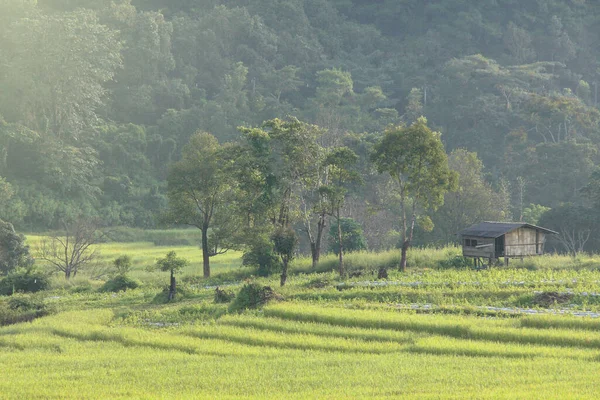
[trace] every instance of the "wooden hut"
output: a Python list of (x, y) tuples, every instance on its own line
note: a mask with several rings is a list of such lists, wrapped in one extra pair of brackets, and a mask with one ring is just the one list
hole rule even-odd
[(526, 223), (518, 222), (481, 222), (459, 232), (461, 240), (463, 252), (463, 256), (474, 258), (476, 266), (482, 265), (486, 258), (490, 266), (497, 260), (503, 256), (506, 266), (510, 258), (520, 258), (543, 254), (547, 234), (558, 234), (551, 230)]

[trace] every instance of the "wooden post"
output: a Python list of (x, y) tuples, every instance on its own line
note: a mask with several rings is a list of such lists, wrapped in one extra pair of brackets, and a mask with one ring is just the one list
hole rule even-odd
[(508, 267), (509, 263), (509, 259), (508, 257), (504, 257), (504, 263), (506, 264), (504, 265)]

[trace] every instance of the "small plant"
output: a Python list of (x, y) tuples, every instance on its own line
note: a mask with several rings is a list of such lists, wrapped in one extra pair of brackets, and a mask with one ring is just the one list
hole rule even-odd
[(246, 309), (253, 309), (261, 307), (271, 300), (276, 297), (275, 293), (270, 287), (261, 285), (257, 283), (253, 282), (251, 283), (247, 283), (243, 286), (230, 307), (230, 311), (242, 311)]
[(169, 287), (168, 300), (170, 301), (174, 299), (176, 291), (176, 285), (175, 274), (181, 271), (188, 263), (188, 261), (182, 258), (177, 258), (175, 251), (170, 251), (165, 258), (159, 259), (156, 263), (156, 268), (162, 271), (166, 271), (170, 272), (170, 283)]
[(131, 271), (132, 267), (131, 257), (127, 255), (122, 255), (114, 260), (113, 262), (113, 266), (115, 270), (118, 275), (125, 275), (129, 273)]
[(228, 303), (232, 301), (235, 297), (235, 294), (231, 291), (225, 290), (218, 287), (215, 289), (215, 293), (214, 302), (217, 303)]

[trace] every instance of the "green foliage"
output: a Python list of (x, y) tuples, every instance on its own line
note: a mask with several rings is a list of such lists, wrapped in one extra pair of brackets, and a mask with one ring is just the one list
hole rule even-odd
[(15, 293), (33, 293), (48, 289), (50, 285), (50, 281), (47, 274), (35, 269), (27, 268), (21, 268), (13, 271), (0, 280), (0, 295), (11, 295)]
[(129, 273), (132, 269), (132, 261), (130, 256), (128, 255), (124, 255), (117, 257), (113, 262), (113, 266), (117, 274), (118, 275), (123, 276)]
[(129, 289), (135, 289), (139, 287), (139, 283), (135, 280), (125, 275), (120, 274), (115, 277), (107, 281), (99, 290), (101, 292), (116, 292), (125, 291)]
[(217, 287), (215, 290), (214, 302), (218, 304), (226, 303), (230, 303), (235, 297), (235, 294), (231, 291)]
[(32, 321), (36, 318), (48, 315), (54, 312), (54, 308), (46, 304), (43, 299), (37, 296), (32, 296), (28, 294), (15, 294), (6, 301), (0, 303), (0, 326)]
[(230, 305), (229, 310), (235, 312), (240, 312), (249, 309), (261, 308), (276, 296), (275, 292), (270, 287), (261, 285), (255, 282), (251, 282), (244, 285), (236, 296), (232, 304)]
[(25, 245), (25, 236), (16, 233), (12, 224), (0, 220), (0, 275), (5, 275), (10, 273), (18, 267), (30, 268), (33, 264), (33, 260), (30, 255), (29, 250), (29, 246)]
[(537, 204), (531, 204), (527, 207), (523, 209), (523, 221), (532, 224), (537, 225), (545, 212), (550, 211), (550, 208)]
[(171, 251), (166, 254), (166, 256), (157, 260), (155, 266), (159, 270), (165, 272), (170, 272), (172, 275), (180, 272), (188, 263), (187, 259), (177, 257), (175, 251)]
[(467, 269), (473, 267), (473, 263), (472, 259), (466, 257), (458, 256), (454, 256), (454, 257), (439, 261), (439, 269)]
[[(341, 218), (342, 239), (345, 253), (349, 253), (366, 250), (367, 246), (366, 240), (363, 233), (362, 226), (354, 220), (350, 218)], [(331, 249), (337, 256), (339, 253), (339, 247), (337, 225), (331, 224), (329, 231), (329, 241)]]
[(249, 244), (249, 248), (244, 253), (242, 259), (242, 263), (244, 266), (257, 267), (257, 275), (265, 277), (281, 270), (281, 261), (275, 251), (273, 243), (269, 238), (262, 235), (256, 235)]
[(271, 239), (273, 242), (273, 249), (275, 253), (281, 255), (279, 256), (288, 260), (288, 261), (292, 259), (295, 251), (298, 244), (298, 238), (294, 230), (290, 228), (282, 227), (284, 228), (278, 228), (272, 236)]

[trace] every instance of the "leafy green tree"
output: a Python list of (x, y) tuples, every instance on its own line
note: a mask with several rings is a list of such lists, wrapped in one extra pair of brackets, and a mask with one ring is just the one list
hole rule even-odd
[[(168, 178), (168, 189), (169, 209), (165, 215), (166, 220), (178, 224), (185, 224), (197, 227), (202, 234), (203, 272), (205, 278), (210, 277), (210, 257), (228, 251), (228, 246), (218, 248), (209, 244), (209, 229), (215, 230), (226, 229), (231, 219), (224, 216), (220, 219), (216, 216), (228, 212), (227, 203), (231, 198), (232, 182), (228, 175), (224, 170), (222, 154), (222, 149), (215, 137), (210, 134), (199, 132), (192, 137), (188, 145), (184, 148), (182, 160), (177, 162), (171, 166)], [(215, 221), (220, 222), (220, 226), (214, 225)]]
[(344, 251), (344, 242), (341, 213), (348, 190), (348, 185), (360, 181), (360, 177), (354, 168), (358, 160), (358, 156), (350, 149), (346, 147), (339, 147), (329, 152), (324, 160), (324, 164), (328, 170), (329, 181), (318, 190), (327, 202), (329, 209), (328, 213), (335, 218), (337, 225), (337, 242), (339, 263), (338, 270), (341, 277), (345, 276), (345, 271), (343, 259)]
[(529, 206), (524, 208), (523, 213), (523, 221), (531, 224), (538, 225), (539, 222), (544, 213), (550, 211), (550, 208), (537, 204), (530, 204)]
[(29, 246), (25, 245), (25, 237), (15, 232), (13, 225), (7, 222), (0, 220), (0, 275), (6, 275), (14, 270), (18, 267), (29, 267), (33, 264), (33, 260), (30, 255)]
[(451, 152), (448, 158), (448, 167), (457, 174), (458, 178), (456, 190), (447, 192), (444, 197), (444, 203), (432, 216), (435, 227), (432, 234), (436, 241), (444, 243), (455, 241), (457, 232), (475, 223), (483, 221), (503, 221), (510, 220), (510, 198), (495, 190), (485, 179), (483, 163), (479, 159), (476, 153), (462, 149), (458, 149)]
[[(244, 135), (245, 142), (238, 150), (233, 174), (236, 176), (240, 191), (238, 206), (247, 223), (249, 230), (246, 234), (254, 234), (258, 231), (264, 231), (266, 226), (274, 233), (281, 230), (285, 232), (299, 220), (300, 216), (298, 198), (302, 190), (315, 176), (318, 171), (315, 167), (319, 160), (320, 152), (316, 139), (323, 132), (317, 126), (304, 123), (292, 116), (285, 120), (275, 119), (264, 122), (261, 128), (239, 128)], [(282, 272), (282, 285), (284, 285), (287, 275), (286, 264)]]
[(113, 266), (118, 275), (124, 276), (128, 274), (131, 270), (132, 266), (132, 261), (130, 256), (126, 255), (122, 255), (113, 260)]
[(40, 133), (49, 133), (61, 138), (76, 136), (86, 125), (95, 122), (97, 108), (104, 103), (106, 91), (103, 85), (114, 77), (116, 69), (121, 65), (121, 44), (115, 31), (100, 23), (96, 14), (92, 10), (79, 9), (68, 13), (50, 14), (33, 13), (29, 18), (18, 19), (9, 24), (5, 39), (9, 42), (2, 59), (12, 60), (5, 67), (5, 72), (0, 75), (0, 90), (6, 94), (0, 97), (0, 107), (9, 122), (18, 122)]
[(282, 273), (280, 279), (280, 285), (284, 286), (287, 279), (287, 274), (289, 263), (293, 258), (298, 242), (298, 238), (296, 233), (290, 226), (283, 226), (285, 227), (280, 227), (273, 233), (272, 238), (274, 250), (280, 257), (282, 262)]
[[(358, 251), (367, 250), (367, 243), (363, 231), (362, 226), (353, 219), (351, 218), (341, 218), (340, 227), (341, 225), (343, 249), (347, 253), (356, 252)], [(337, 226), (331, 225), (329, 232), (330, 247), (336, 255), (339, 255), (340, 250), (340, 246)]]
[(420, 213), (436, 209), (444, 203), (444, 193), (456, 189), (457, 174), (449, 169), (447, 156), (440, 138), (440, 134), (432, 131), (427, 125), (427, 120), (422, 117), (408, 127), (404, 126), (388, 128), (379, 143), (375, 145), (372, 160), (380, 173), (388, 173), (396, 183), (400, 201), (402, 243), (400, 269), (406, 271), (406, 253), (412, 242), (414, 229)]
[(181, 272), (184, 267), (188, 265), (188, 261), (185, 259), (177, 257), (175, 251), (171, 251), (166, 254), (166, 257), (157, 260), (156, 264), (156, 268), (162, 271), (170, 273), (170, 282), (168, 298), (169, 301), (173, 300), (176, 294), (176, 283), (175, 274)]

